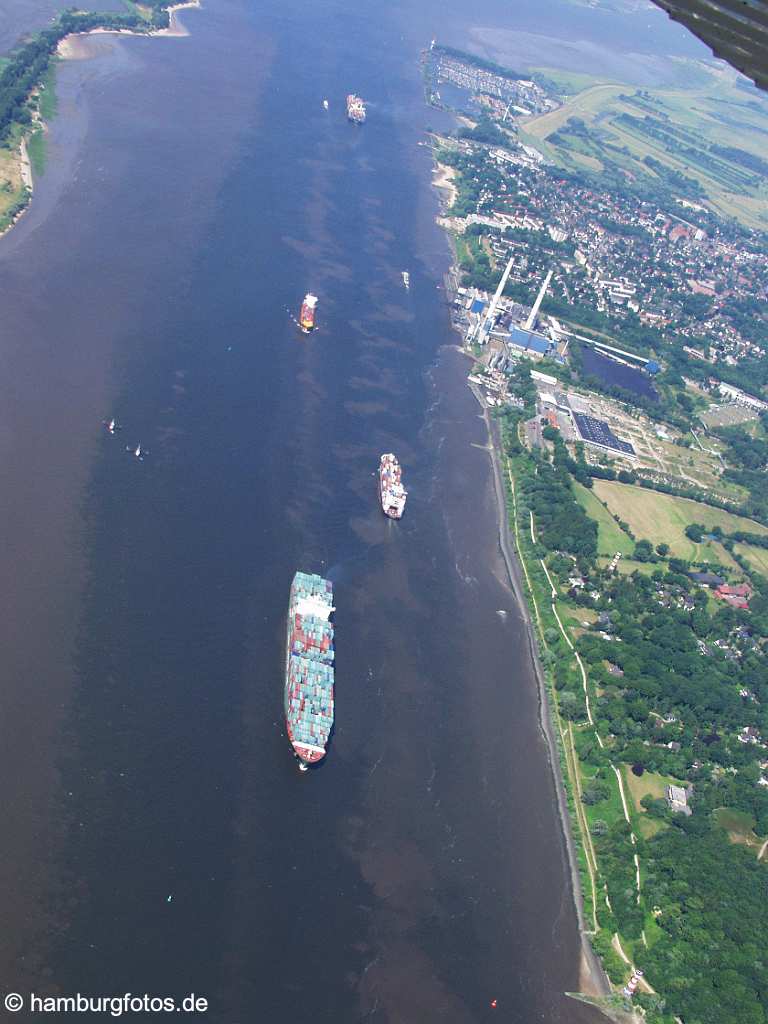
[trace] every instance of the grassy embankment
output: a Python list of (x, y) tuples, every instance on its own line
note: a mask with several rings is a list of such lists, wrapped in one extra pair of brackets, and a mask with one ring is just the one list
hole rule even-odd
[(0, 233), (6, 230), (28, 201), (28, 192), (23, 181), (20, 148), (22, 136), (21, 127), (14, 126), (8, 136), (0, 145)]
[(43, 78), (37, 96), (37, 109), (39, 118), (28, 140), (27, 149), (34, 173), (39, 176), (44, 172), (46, 163), (46, 125), (55, 117), (58, 106), (56, 94), (56, 62), (54, 61)]

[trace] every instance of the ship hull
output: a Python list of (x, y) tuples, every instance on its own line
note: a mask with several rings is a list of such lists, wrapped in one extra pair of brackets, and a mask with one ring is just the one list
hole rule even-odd
[(287, 736), (302, 769), (316, 765), (324, 759), (334, 720), (334, 674), (333, 627), (330, 622), (332, 590), (331, 584), (318, 576), (297, 573), (291, 586), (286, 631), (284, 706)]
[(379, 494), (382, 511), (387, 518), (398, 520), (402, 518), (403, 512), (401, 509), (389, 505), (386, 490), (380, 473), (379, 486)]
[(394, 454), (389, 453), (381, 456), (379, 471), (379, 495), (382, 511), (389, 519), (400, 520), (403, 515), (407, 497), (407, 492), (402, 484), (401, 473), (401, 468)]
[(303, 333), (308, 334), (314, 329), (317, 303), (317, 297), (309, 294), (305, 297), (300, 310), (298, 323)]
[(365, 105), (361, 98), (353, 94), (347, 95), (347, 114), (348, 120), (352, 123), (360, 125), (364, 123), (366, 118), (366, 112)]

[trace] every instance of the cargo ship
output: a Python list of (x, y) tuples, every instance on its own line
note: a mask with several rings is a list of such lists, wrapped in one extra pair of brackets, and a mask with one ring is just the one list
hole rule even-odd
[(407, 493), (402, 484), (402, 473), (400, 465), (395, 455), (391, 453), (381, 454), (379, 472), (379, 483), (381, 506), (384, 514), (393, 519), (402, 519), (407, 497)]
[(364, 102), (360, 97), (354, 94), (349, 94), (346, 99), (347, 113), (348, 119), (354, 123), (361, 124), (366, 120), (366, 110)]
[(288, 612), (284, 701), (287, 733), (302, 772), (323, 759), (334, 719), (334, 629), (329, 617), (334, 613), (332, 584), (318, 575), (299, 572), (295, 574), (291, 587)]
[(310, 293), (307, 293), (302, 303), (299, 319), (299, 324), (304, 333), (310, 333), (315, 325), (315, 314), (318, 298)]

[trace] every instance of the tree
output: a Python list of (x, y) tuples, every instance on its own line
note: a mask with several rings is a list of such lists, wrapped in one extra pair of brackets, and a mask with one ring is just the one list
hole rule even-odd
[(571, 690), (564, 690), (559, 697), (559, 705), (561, 713), (566, 717), (573, 719), (579, 717), (583, 707), (583, 703)]

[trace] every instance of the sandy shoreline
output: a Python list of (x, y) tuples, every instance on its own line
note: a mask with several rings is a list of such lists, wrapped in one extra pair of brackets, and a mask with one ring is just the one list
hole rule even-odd
[[(141, 32), (130, 29), (118, 29), (96, 28), (83, 33), (71, 33), (58, 42), (56, 54), (61, 58), (67, 60), (85, 60), (95, 55), (87, 43), (87, 37), (95, 35), (118, 35), (179, 38), (188, 36), (189, 32), (177, 17), (178, 11), (202, 7), (200, 0), (187, 0), (168, 7), (169, 21), (168, 28)], [(0, 233), (0, 239), (10, 231), (29, 208), (34, 187), (34, 181), (31, 163), (28, 152), (27, 143), (31, 135), (31, 131), (26, 131), (22, 136), (18, 152), (18, 172), (22, 183), (28, 192), (28, 201), (24, 207)], [(33, 130), (47, 129), (38, 115), (33, 115)], [(37, 86), (30, 95), (36, 94)]]
[(450, 209), (458, 195), (458, 190), (453, 181), (455, 174), (455, 169), (436, 160), (435, 161), (436, 166), (433, 170), (434, 177), (433, 184), (436, 188), (447, 191), (448, 197), (447, 208)]
[(84, 43), (88, 36), (101, 35), (163, 37), (179, 38), (188, 36), (189, 32), (177, 17), (178, 12), (185, 9), (201, 8), (200, 0), (186, 0), (186, 2), (180, 3), (167, 8), (169, 16), (169, 28), (151, 30), (146, 32), (128, 29), (95, 28), (82, 33), (72, 33), (60, 40), (57, 49), (58, 56), (66, 60), (79, 59), (86, 59), (93, 54)]
[(33, 180), (31, 164), (27, 148), (27, 135), (22, 137), (20, 145), (20, 173), (23, 184), (31, 191), (33, 188)]

